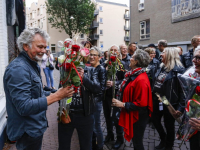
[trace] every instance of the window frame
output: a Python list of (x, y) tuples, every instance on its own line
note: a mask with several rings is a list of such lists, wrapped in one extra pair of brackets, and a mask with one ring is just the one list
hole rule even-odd
[[(101, 35), (103, 35), (103, 30), (101, 28), (99, 31), (100, 36)], [(101, 32), (102, 30), (102, 34)]]
[(103, 6), (99, 6), (99, 11), (103, 12)]
[[(150, 19), (144, 20), (143, 21), (140, 21), (140, 40), (147, 40), (147, 39), (150, 39), (150, 29), (149, 29), (149, 33), (147, 33), (147, 22), (149, 22), (149, 25), (150, 25)], [(142, 23), (144, 23), (144, 27), (142, 27)], [(144, 30), (144, 33), (142, 34), (142, 30)], [(144, 38), (141, 37), (144, 36)], [(149, 37), (147, 37), (148, 35)], [(150, 28), (150, 27), (149, 27)]]
[[(99, 23), (103, 24), (103, 18), (101, 18), (99, 18)], [(101, 19), (102, 19), (102, 23), (101, 20)]]
[[(56, 44), (51, 44), (51, 53), (54, 54), (56, 53)], [(55, 48), (55, 52), (52, 51), (52, 48)]]

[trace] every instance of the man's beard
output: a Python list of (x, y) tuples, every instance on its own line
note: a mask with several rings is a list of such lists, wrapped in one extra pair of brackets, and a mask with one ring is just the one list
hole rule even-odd
[(37, 62), (42, 61), (42, 57), (40, 57), (36, 55), (35, 58), (35, 59)]

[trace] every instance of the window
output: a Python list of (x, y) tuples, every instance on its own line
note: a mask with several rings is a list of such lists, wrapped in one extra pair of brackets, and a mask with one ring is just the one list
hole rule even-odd
[(103, 18), (100, 18), (100, 23), (103, 23)]
[(40, 8), (38, 8), (37, 11), (37, 15), (41, 14), (40, 13)]
[(140, 3), (144, 3), (144, 0), (140, 0)]
[(30, 13), (30, 21), (32, 18), (32, 13)]
[(38, 20), (38, 25), (39, 29), (40, 27), (41, 23), (40, 25), (40, 20)]
[(84, 39), (84, 34), (80, 34), (80, 38), (83, 39)]
[(100, 35), (103, 35), (103, 30), (100, 30)]
[(43, 20), (41, 18), (40, 23), (40, 27), (42, 30), (43, 26)]
[(33, 26), (31, 22), (30, 27), (32, 27)]
[(150, 37), (150, 20), (144, 20), (146, 21), (141, 21), (140, 24), (140, 39), (149, 39)]
[(55, 53), (56, 51), (55, 52), (56, 48), (56, 45), (55, 44), (51, 44), (51, 53)]
[(32, 19), (34, 19), (34, 10), (32, 13)]
[(103, 7), (101, 6), (99, 6), (99, 10), (102, 11), (103, 11)]
[(44, 13), (43, 12), (43, 6), (41, 6), (40, 9), (40, 14)]

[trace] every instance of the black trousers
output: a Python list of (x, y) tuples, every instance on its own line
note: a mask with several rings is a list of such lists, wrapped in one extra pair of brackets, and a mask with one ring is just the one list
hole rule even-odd
[(132, 138), (134, 149), (135, 150), (146, 150), (144, 149), (143, 140), (144, 132), (147, 124), (149, 120), (149, 117), (148, 108), (145, 112), (139, 113), (139, 119), (135, 124), (134, 122), (133, 127), (134, 137)]
[[(168, 108), (164, 105), (163, 104), (163, 109), (161, 112), (159, 109), (159, 101), (155, 99), (153, 99), (153, 106), (154, 110), (153, 111), (152, 118), (151, 118), (154, 125), (156, 129), (159, 134), (161, 140), (165, 140), (166, 138), (166, 146), (169, 147), (173, 147), (175, 138), (175, 128), (174, 123), (175, 125), (175, 120), (168, 110)], [(164, 117), (164, 125), (166, 129), (166, 133), (161, 123), (161, 118)], [(176, 109), (177, 106), (172, 106)]]
[(116, 107), (113, 107), (113, 114), (111, 118), (111, 111), (112, 97), (105, 97), (105, 99), (103, 101), (103, 107), (105, 119), (106, 120), (107, 132), (109, 134), (113, 134), (113, 123), (116, 129), (117, 136), (123, 136), (123, 129), (122, 127), (118, 125), (119, 118), (118, 118), (120, 113), (120, 109)]
[(190, 143), (190, 150), (200, 150), (200, 132), (196, 132), (198, 133), (194, 135), (189, 139)]
[(94, 116), (92, 115), (85, 116), (82, 114), (70, 114), (71, 122), (67, 124), (58, 123), (58, 132), (59, 146), (59, 150), (70, 150), (71, 140), (72, 135), (75, 128), (77, 129), (79, 140), (80, 146), (80, 150), (91, 150), (92, 148), (92, 138), (94, 123)]

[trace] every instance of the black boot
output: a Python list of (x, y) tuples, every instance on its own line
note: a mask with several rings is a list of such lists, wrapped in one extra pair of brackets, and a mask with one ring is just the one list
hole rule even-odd
[(155, 146), (155, 150), (164, 150), (165, 148), (166, 143), (165, 145), (166, 141), (161, 139), (161, 140), (158, 146)]
[(173, 150), (173, 148), (171, 147), (166, 147), (165, 150)]
[(121, 136), (117, 136), (117, 139), (115, 143), (112, 147), (114, 149), (119, 149), (124, 142), (124, 139), (122, 135)]
[(108, 134), (105, 138), (104, 143), (106, 143), (110, 141), (113, 141), (114, 139), (114, 134)]

